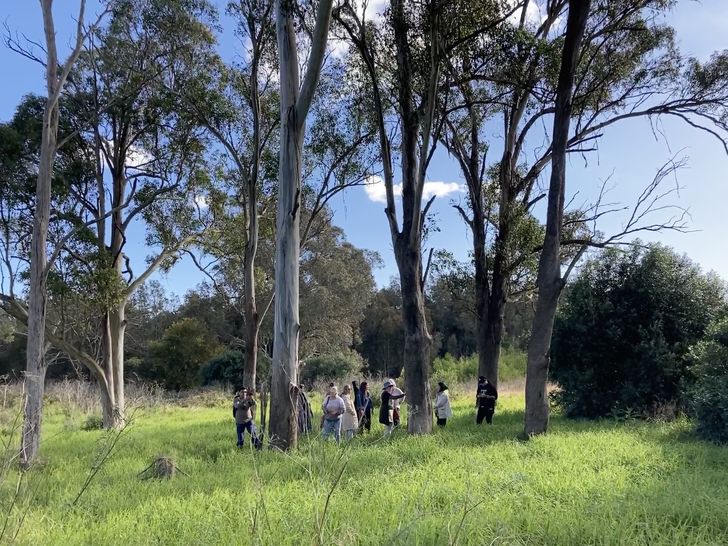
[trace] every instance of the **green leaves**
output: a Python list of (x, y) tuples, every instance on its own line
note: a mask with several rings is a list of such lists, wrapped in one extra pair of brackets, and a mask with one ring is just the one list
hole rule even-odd
[(689, 346), (703, 337), (712, 321), (726, 311), (726, 285), (715, 278), (704, 274), (688, 259), (657, 245), (645, 248), (638, 245), (628, 252), (608, 251), (586, 264), (578, 279), (567, 287), (554, 329), (551, 370), (552, 377), (561, 387), (557, 399), (570, 416), (596, 417), (609, 415), (613, 410), (629, 407), (638, 412), (651, 412), (661, 403), (677, 403), (682, 401), (681, 382), (689, 377), (690, 362), (687, 356)]

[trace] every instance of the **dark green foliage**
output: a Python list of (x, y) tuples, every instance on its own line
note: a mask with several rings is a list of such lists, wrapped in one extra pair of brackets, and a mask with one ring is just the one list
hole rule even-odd
[(92, 431), (99, 430), (103, 428), (103, 420), (101, 415), (97, 415), (93, 414), (88, 416), (81, 426), (81, 430), (86, 431)]
[(585, 265), (581, 275), (566, 291), (554, 329), (550, 376), (561, 387), (554, 397), (569, 416), (594, 418), (626, 412), (645, 414), (657, 410), (661, 404), (681, 403), (680, 386), (689, 368), (688, 348), (702, 337), (708, 326), (725, 308), (725, 285), (714, 276), (704, 274), (689, 259), (661, 246), (651, 246), (647, 248), (636, 247), (627, 253), (611, 250)]
[(202, 367), (201, 371), (202, 385), (209, 385), (215, 383), (229, 383), (235, 385), (239, 385), (242, 380), (243, 374), (244, 355), (241, 351), (231, 350), (227, 350), (222, 354), (214, 358), (208, 362)]
[(723, 319), (711, 328), (707, 340), (698, 343), (691, 351), (691, 358), (695, 364), (691, 369), (692, 375), (695, 381), (690, 391), (690, 402), (697, 421), (697, 432), (702, 438), (719, 443), (728, 443), (728, 319)]
[(379, 373), (391, 377), (398, 377), (401, 373), (404, 360), (404, 334), (401, 318), (401, 296), (399, 286), (394, 284), (377, 292), (364, 312), (364, 317), (360, 325), (361, 343), (357, 346), (357, 350), (365, 360), (370, 373)]
[(340, 353), (332, 355), (327, 355), (311, 358), (302, 363), (301, 378), (302, 382), (309, 385), (319, 380), (336, 380), (347, 379), (350, 375), (360, 373), (364, 363), (358, 353), (352, 351), (348, 353)]
[(150, 373), (155, 379), (161, 381), (166, 388), (178, 390), (190, 388), (199, 385), (201, 366), (216, 355), (222, 353), (222, 348), (206, 326), (196, 319), (186, 318), (173, 323), (165, 332), (161, 340), (152, 342), (149, 347), (151, 368)]

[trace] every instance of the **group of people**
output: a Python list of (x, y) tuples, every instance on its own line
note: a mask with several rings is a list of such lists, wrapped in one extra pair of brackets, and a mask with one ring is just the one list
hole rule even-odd
[(337, 444), (340, 440), (342, 429), (346, 438), (351, 440), (357, 431), (362, 432), (371, 432), (371, 419), (374, 405), (368, 387), (368, 382), (364, 381), (359, 385), (356, 380), (350, 385), (344, 385), (340, 396), (335, 383), (330, 383), (322, 404), (322, 416), (321, 421), (322, 437), (326, 439), (333, 434)]
[[(343, 386), (341, 395), (333, 382), (329, 384), (322, 403), (321, 429), (323, 440), (333, 435), (337, 443), (340, 441), (342, 430), (347, 441), (357, 433), (370, 432), (374, 406), (366, 380), (360, 383), (354, 382)], [(233, 401), (233, 414), (236, 424), (238, 447), (243, 447), (245, 430), (250, 434), (252, 445), (259, 450), (262, 444), (257, 434), (254, 422), (256, 403), (252, 389), (240, 388)], [(384, 436), (389, 437), (394, 429), (400, 425), (400, 406), (406, 394), (398, 388), (394, 379), (386, 379), (383, 384), (379, 414), (379, 422), (385, 427)], [(488, 381), (486, 377), (480, 375), (476, 392), (476, 423), (480, 424), (485, 420), (488, 424), (492, 424), (498, 392), (494, 385)], [(299, 434), (311, 433), (313, 426), (313, 410), (304, 389), (301, 384), (297, 389), (298, 393), (297, 421)], [(435, 415), (438, 426), (444, 427), (452, 416), (448, 386), (440, 380), (434, 404)]]

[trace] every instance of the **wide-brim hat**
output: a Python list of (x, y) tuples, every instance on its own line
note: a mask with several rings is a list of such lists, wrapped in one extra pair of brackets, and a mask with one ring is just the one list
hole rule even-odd
[(393, 387), (395, 384), (394, 380), (388, 379), (384, 381), (383, 386), (383, 390), (385, 390), (390, 387)]

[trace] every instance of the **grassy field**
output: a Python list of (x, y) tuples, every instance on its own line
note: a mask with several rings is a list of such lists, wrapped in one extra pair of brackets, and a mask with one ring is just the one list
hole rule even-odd
[[(548, 435), (525, 442), (517, 440), (523, 422), (523, 398), (516, 394), (501, 398), (493, 427), (475, 425), (470, 396), (456, 399), (454, 417), (445, 429), (419, 438), (396, 432), (391, 441), (381, 441), (381, 429), (344, 447), (307, 440), (295, 454), (236, 450), (229, 402), (213, 397), (187, 407), (167, 406), (136, 411), (133, 424), (122, 433), (105, 464), (97, 464), (113, 438), (102, 431), (80, 430), (84, 417), (54, 403), (45, 422), (42, 464), (26, 475), (16, 496), (16, 473), (5, 472), (0, 496), (4, 529), (2, 541), (24, 544), (362, 544), (626, 544), (673, 545), (728, 544), (728, 450), (694, 440), (689, 422), (657, 423), (631, 422), (572, 422), (555, 415)], [(185, 474), (170, 480), (140, 479), (138, 475), (159, 455), (171, 456)], [(12, 427), (9, 413), (3, 419), (5, 441)], [(84, 490), (84, 484), (95, 466), (98, 470)]]

